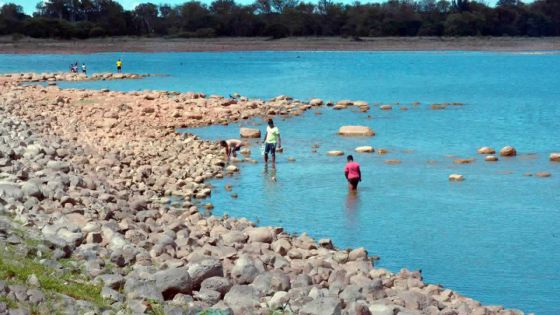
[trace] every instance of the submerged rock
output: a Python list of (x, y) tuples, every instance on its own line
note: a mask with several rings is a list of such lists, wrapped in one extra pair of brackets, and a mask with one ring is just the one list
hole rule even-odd
[(328, 150), (327, 155), (332, 156), (340, 156), (344, 155), (344, 152), (343, 151), (335, 150), (331, 150), (333, 151), (329, 151)]

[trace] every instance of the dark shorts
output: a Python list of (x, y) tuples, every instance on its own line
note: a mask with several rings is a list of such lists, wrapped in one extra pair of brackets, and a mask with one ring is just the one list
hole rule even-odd
[(265, 146), (265, 154), (268, 154), (269, 152), (274, 155), (275, 155), (276, 145), (277, 144), (271, 143), (266, 143)]
[(359, 178), (351, 178), (353, 179), (348, 179), (348, 182), (355, 188), (357, 187), (359, 182)]
[(117, 66), (117, 70), (121, 70), (122, 67), (121, 66)]

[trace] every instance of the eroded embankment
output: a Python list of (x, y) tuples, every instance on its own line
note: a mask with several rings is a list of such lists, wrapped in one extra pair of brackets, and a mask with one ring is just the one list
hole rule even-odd
[[(423, 283), (420, 273), (403, 270), (397, 274), (373, 266), (371, 258), (363, 248), (351, 250), (336, 249), (330, 240), (317, 241), (305, 235), (290, 235), (277, 227), (257, 227), (247, 220), (203, 215), (192, 200), (210, 195), (212, 189), (204, 180), (228, 175), (220, 146), (191, 135), (181, 136), (174, 132), (178, 126), (193, 127), (275, 114), (290, 116), (320, 105), (316, 100), (313, 105), (280, 97), (268, 102), (243, 98), (231, 99), (194, 93), (172, 93), (168, 92), (132, 93), (79, 90), (62, 90), (54, 86), (19, 86), (20, 81), (4, 76), (0, 80), (0, 142), (0, 210), (27, 230), (40, 232), (39, 244), (25, 244), (25, 235), (11, 240), (11, 228), (1, 228), (0, 241), (3, 249), (26, 248), (35, 253), (24, 257), (64, 273), (77, 272), (93, 285), (88, 292), (103, 299), (91, 298), (85, 301), (83, 295), (53, 289), (43, 277), (24, 281), (16, 272), (1, 274), (0, 290), (6, 297), (0, 300), (0, 314), (7, 308), (23, 308), (37, 305), (44, 314), (55, 308), (62, 313), (99, 313), (111, 309), (118, 313), (194, 314), (210, 309), (226, 314), (392, 314), (522, 314), (499, 306), (482, 306), (478, 302), (437, 285)], [(164, 203), (171, 194), (185, 197), (184, 204), (170, 208)], [(49, 258), (42, 258), (36, 252), (42, 245)], [(46, 297), (38, 300), (29, 290), (33, 288)]]

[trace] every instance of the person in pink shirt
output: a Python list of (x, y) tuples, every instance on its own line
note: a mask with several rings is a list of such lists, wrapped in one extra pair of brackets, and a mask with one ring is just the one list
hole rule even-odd
[(358, 163), (353, 161), (353, 156), (348, 154), (347, 159), (347, 163), (344, 170), (345, 176), (349, 184), (349, 189), (353, 191), (357, 190), (358, 184), (361, 180), (361, 174), (360, 167)]

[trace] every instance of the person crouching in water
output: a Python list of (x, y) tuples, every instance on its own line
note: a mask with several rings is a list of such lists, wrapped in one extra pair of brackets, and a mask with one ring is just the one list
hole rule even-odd
[(361, 180), (361, 176), (360, 165), (356, 162), (353, 161), (353, 156), (348, 154), (347, 159), (347, 163), (344, 170), (345, 176), (349, 184), (349, 188), (352, 192), (353, 191), (357, 190), (358, 184)]
[(237, 152), (245, 145), (241, 140), (235, 139), (231, 139), (227, 140), (224, 140), (220, 141), (220, 145), (225, 148), (226, 160), (229, 160), (230, 156), (237, 157)]
[(275, 158), (276, 148), (281, 149), (281, 142), (280, 133), (278, 127), (275, 127), (272, 119), (269, 119), (268, 122), (268, 127), (267, 127), (264, 139), (265, 139), (265, 151), (264, 156), (265, 164), (269, 163), (268, 162), (268, 154), (270, 151), (272, 158), (272, 166), (275, 167)]

